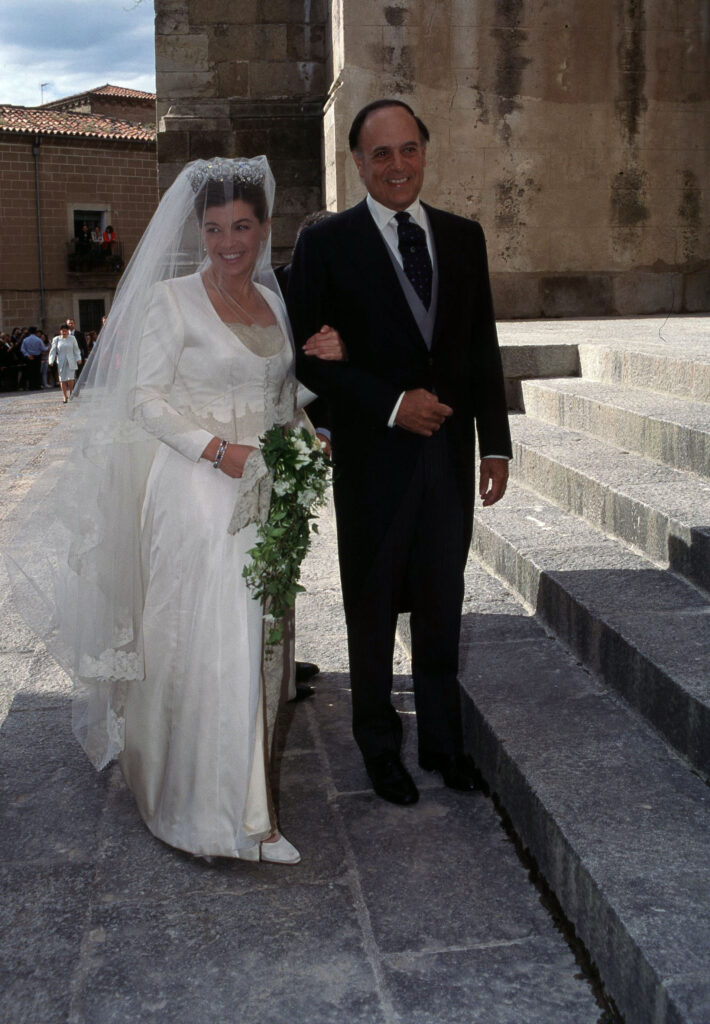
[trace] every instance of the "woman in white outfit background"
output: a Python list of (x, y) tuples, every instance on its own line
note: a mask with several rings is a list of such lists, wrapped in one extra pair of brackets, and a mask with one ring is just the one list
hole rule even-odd
[(78, 344), (74, 336), (69, 333), (69, 328), (67, 324), (62, 324), (59, 329), (59, 334), (53, 338), (48, 357), (49, 366), (56, 364), (64, 404), (67, 403), (73, 392), (77, 368), (82, 363), (81, 354)]

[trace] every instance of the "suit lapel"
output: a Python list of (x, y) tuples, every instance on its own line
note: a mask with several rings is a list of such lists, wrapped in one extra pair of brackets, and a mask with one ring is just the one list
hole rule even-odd
[(406, 334), (417, 339), (426, 350), (426, 344), (397, 277), (387, 245), (364, 200), (352, 209), (354, 229), (357, 233), (359, 254), (362, 260), (361, 271), (362, 279), (370, 281), (370, 295), (380, 303), (394, 306), (397, 319), (404, 325)]
[(436, 256), (438, 271), (438, 293), (437, 308), (432, 343), (432, 353), (436, 350), (441, 338), (446, 336), (448, 322), (450, 318), (450, 311), (455, 308), (454, 293), (458, 285), (458, 277), (454, 246), (450, 242), (449, 234), (446, 228), (445, 219), (440, 217), (439, 210), (422, 203), (429, 219)]

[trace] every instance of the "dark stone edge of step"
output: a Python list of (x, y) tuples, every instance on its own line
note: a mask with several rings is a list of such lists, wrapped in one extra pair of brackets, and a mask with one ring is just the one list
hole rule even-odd
[(673, 1002), (660, 979), (585, 865), (581, 856), (561, 829), (553, 812), (528, 783), (523, 770), (506, 748), (504, 739), (498, 737), (466, 688), (461, 686), (465, 734), (492, 796), (508, 818), (530, 856), (584, 945), (607, 990), (625, 1017), (626, 1024), (688, 1024), (688, 1019)]
[[(540, 569), (536, 597), (532, 603), (540, 619), (593, 672), (597, 674), (618, 693), (684, 757), (688, 759), (706, 782), (710, 777), (710, 707), (698, 700), (667, 672), (641, 651), (631, 638), (624, 637), (598, 613), (588, 607), (562, 586), (554, 576)], [(530, 561), (479, 516), (472, 547), (480, 560), (507, 581), (518, 593), (517, 580), (508, 572), (509, 561), (495, 556), (503, 548), (513, 553), (516, 561)], [(521, 594), (523, 600), (530, 601), (531, 595)]]
[[(648, 507), (641, 499), (615, 490), (614, 486), (584, 474), (579, 467), (558, 462), (555, 457), (519, 438), (513, 438), (514, 478), (525, 486), (534, 488), (548, 500), (572, 515), (580, 515), (593, 526), (642, 551), (649, 558), (668, 562), (670, 568), (693, 584), (710, 592), (710, 533), (706, 527), (696, 526), (689, 527), (690, 545), (682, 535), (684, 528), (670, 514)], [(573, 507), (569, 495), (565, 497), (558, 491), (541, 485), (542, 476), (539, 471), (541, 465), (560, 465), (575, 483), (587, 482), (590, 491), (601, 497), (599, 505), (603, 517), (587, 515), (585, 511)], [(665, 551), (638, 537), (638, 523), (646, 523), (648, 533), (653, 537), (659, 534), (659, 524), (663, 524), (666, 535)]]

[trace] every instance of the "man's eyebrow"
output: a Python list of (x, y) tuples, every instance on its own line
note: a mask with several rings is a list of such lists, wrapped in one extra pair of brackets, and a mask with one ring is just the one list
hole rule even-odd
[(397, 146), (393, 146), (390, 144), (379, 144), (371, 147), (371, 152), (375, 152), (379, 150), (390, 150), (394, 148), (402, 148), (413, 145), (419, 146), (421, 143), (417, 140), (412, 139), (399, 144)]

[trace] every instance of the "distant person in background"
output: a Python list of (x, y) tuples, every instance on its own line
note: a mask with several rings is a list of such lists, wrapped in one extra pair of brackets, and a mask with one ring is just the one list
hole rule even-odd
[(63, 400), (63, 404), (67, 404), (73, 390), (78, 367), (82, 361), (82, 355), (75, 337), (70, 334), (68, 325), (65, 323), (60, 326), (58, 335), (53, 339), (48, 359), (51, 366), (56, 363)]
[(49, 387), (48, 379), (49, 363), (48, 365), (49, 345), (49, 341), (46, 333), (42, 331), (37, 331), (38, 335), (45, 345), (45, 348), (41, 356), (41, 388), (45, 389)]
[(26, 377), (27, 385), (30, 390), (39, 390), (41, 386), (41, 358), (47, 347), (37, 333), (37, 327), (31, 326), (21, 345), (20, 351), (26, 362)]
[(113, 253), (115, 244), (118, 240), (112, 225), (107, 225), (103, 233), (102, 249), (104, 257), (107, 261), (110, 259)]
[(100, 262), (103, 242), (103, 235), (99, 223), (95, 223), (91, 232), (91, 251), (92, 263), (96, 264)]
[(0, 337), (0, 387), (4, 390), (12, 390), (16, 387), (17, 375), (15, 367), (15, 361), (12, 340), (9, 333), (3, 333)]

